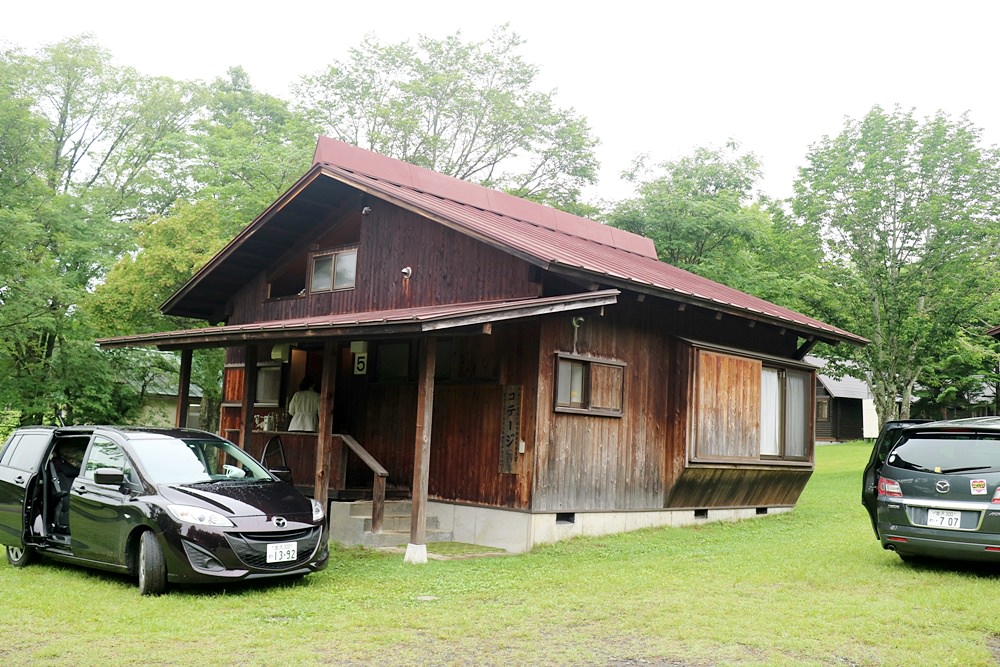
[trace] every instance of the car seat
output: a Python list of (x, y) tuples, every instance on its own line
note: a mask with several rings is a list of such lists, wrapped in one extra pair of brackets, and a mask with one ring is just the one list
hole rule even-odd
[(51, 518), (51, 523), (55, 531), (68, 531), (69, 527), (68, 519), (70, 480), (59, 470), (54, 461), (50, 460), (47, 467), (50, 484), (50, 497), (52, 505)]

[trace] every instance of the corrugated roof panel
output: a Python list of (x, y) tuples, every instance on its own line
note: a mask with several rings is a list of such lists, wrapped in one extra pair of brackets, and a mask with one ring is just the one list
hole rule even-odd
[(564, 266), (604, 276), (617, 282), (641, 285), (768, 318), (824, 333), (839, 339), (862, 343), (867, 342), (864, 338), (783, 307), (657, 260), (565, 232), (491, 211), (481, 210), (456, 201), (419, 191), (363, 174), (356, 173), (330, 166), (333, 173), (361, 182), (367, 187), (458, 225), (470, 232), (553, 266)]

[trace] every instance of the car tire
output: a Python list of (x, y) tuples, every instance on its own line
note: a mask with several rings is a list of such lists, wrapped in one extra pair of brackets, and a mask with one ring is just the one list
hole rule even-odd
[(29, 564), (34, 560), (34, 552), (33, 548), (27, 546), (21, 547), (11, 546), (7, 546), (6, 551), (7, 559), (9, 564), (15, 567), (24, 567)]
[(143, 595), (161, 595), (166, 589), (166, 568), (162, 549), (154, 533), (150, 531), (146, 531), (140, 536), (137, 568), (139, 592)]

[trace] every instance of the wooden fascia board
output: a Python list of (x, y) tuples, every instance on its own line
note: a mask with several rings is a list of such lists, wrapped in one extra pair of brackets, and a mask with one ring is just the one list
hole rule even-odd
[(603, 284), (641, 294), (649, 295), (710, 310), (718, 313), (735, 316), (747, 320), (768, 324), (793, 331), (802, 338), (833, 345), (842, 342), (858, 345), (866, 345), (869, 341), (858, 341), (851, 338), (842, 337), (830, 332), (748, 310), (676, 291), (626, 279), (559, 264), (551, 264), (548, 268), (552, 273), (572, 277), (578, 280), (593, 280), (598, 277)]
[(615, 304), (620, 293), (616, 290), (609, 290), (601, 293), (555, 303), (531, 304), (499, 304), (466, 314), (432, 316), (395, 321), (375, 322), (348, 322), (329, 324), (305, 324), (297, 326), (257, 328), (252, 324), (242, 328), (237, 326), (223, 330), (199, 329), (161, 334), (150, 334), (97, 340), (101, 348), (116, 348), (142, 346), (155, 346), (163, 350), (223, 347), (254, 342), (290, 342), (331, 337), (369, 337), (411, 335), (444, 330), (463, 330), (495, 322), (526, 318)]

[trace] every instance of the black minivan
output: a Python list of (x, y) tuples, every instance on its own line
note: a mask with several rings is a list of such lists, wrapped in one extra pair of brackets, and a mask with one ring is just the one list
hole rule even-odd
[(863, 476), (862, 501), (869, 512), (876, 534), (884, 548), (895, 551), (903, 560), (919, 557), (1000, 562), (1000, 417), (983, 417), (901, 425), (892, 437), (896, 442), (887, 444), (877, 442)]
[(324, 569), (329, 558), (327, 523), (321, 504), (304, 496), (233, 443), (215, 435), (197, 430), (129, 427), (81, 426), (77, 427), (29, 427), (15, 430), (0, 451), (0, 544), (6, 545), (7, 561), (18, 568), (29, 563), (36, 555), (135, 576), (142, 594), (160, 594), (169, 583), (192, 584), (272, 577), (293, 577)]

